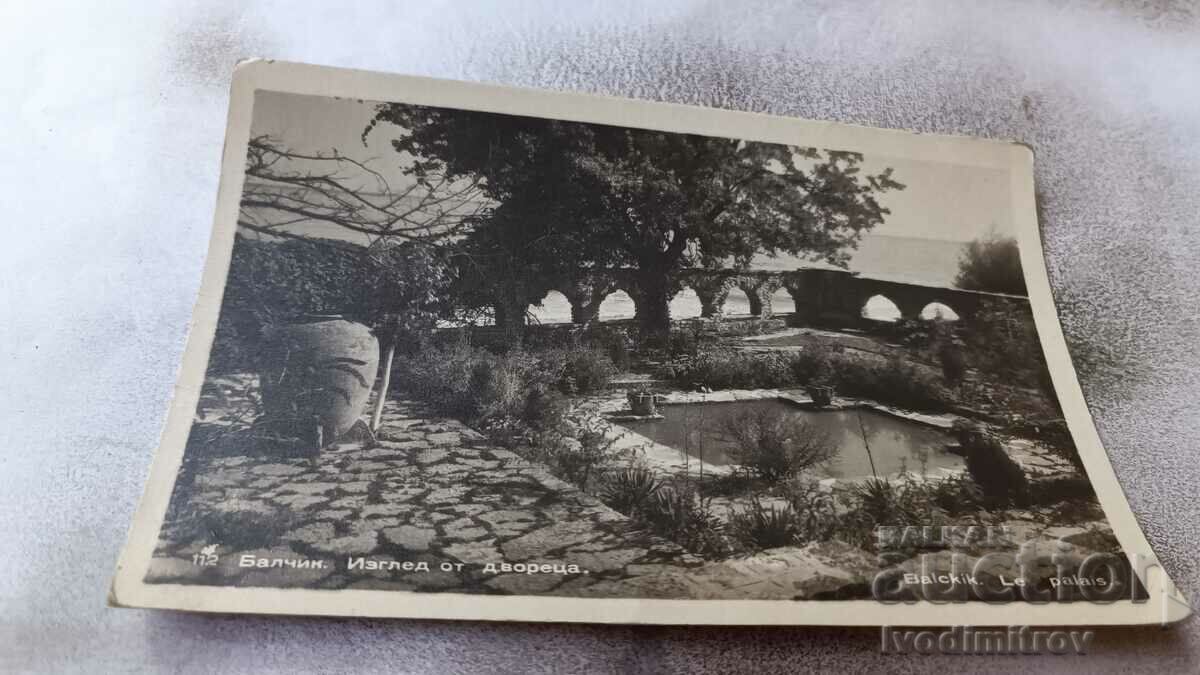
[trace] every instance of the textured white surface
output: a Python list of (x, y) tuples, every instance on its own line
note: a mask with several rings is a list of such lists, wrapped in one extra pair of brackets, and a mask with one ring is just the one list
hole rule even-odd
[(178, 367), (203, 260), (215, 194), (229, 73), (238, 58), (256, 55), (405, 73), (611, 94), (909, 129), (1016, 139), (1034, 146), (1051, 278), (1083, 385), (1120, 478), (1152, 543), (1185, 593), (1200, 597), (1200, 455), (1198, 319), (1200, 244), (1200, 12), (1189, 2), (839, 2), (473, 3), (428, 1), (417, 3), (106, 3), (92, 7), (11, 4), (0, 10), (0, 40), (7, 58), (0, 68), (0, 186), (5, 210), (0, 295), (0, 671), (118, 672), (136, 670), (226, 672), (538, 670), (542, 671), (895, 669), (949, 667), (968, 672), (1038, 668), (1100, 672), (1197, 670), (1200, 626), (1099, 632), (1092, 656), (933, 660), (879, 656), (877, 631), (613, 628), (191, 616), (104, 608), (107, 581), (144, 480)]

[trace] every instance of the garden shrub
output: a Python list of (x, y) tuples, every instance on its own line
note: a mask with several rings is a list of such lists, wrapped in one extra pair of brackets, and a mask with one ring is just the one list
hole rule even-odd
[(756, 409), (745, 411), (722, 420), (720, 431), (723, 438), (732, 445), (728, 453), (743, 469), (768, 482), (778, 482), (795, 476), (801, 472), (828, 460), (836, 454), (837, 448), (830, 438), (802, 419), (786, 412), (768, 409)]
[(963, 381), (967, 371), (967, 366), (961, 343), (951, 337), (938, 342), (936, 356), (941, 368), (944, 379), (950, 386), (956, 386)]
[(800, 544), (803, 531), (800, 517), (790, 504), (779, 508), (774, 505), (765, 508), (756, 496), (745, 509), (730, 513), (727, 529), (731, 536), (747, 550), (756, 551)]
[(630, 466), (611, 472), (605, 476), (601, 492), (601, 499), (605, 504), (622, 513), (632, 516), (641, 512), (649, 500), (653, 499), (659, 490), (663, 487), (663, 483), (652, 469), (640, 466)]
[(606, 355), (617, 372), (625, 372), (631, 368), (633, 361), (633, 342), (627, 331), (615, 328), (592, 326), (582, 335), (582, 344), (594, 350), (598, 350)]
[(694, 357), (677, 358), (663, 365), (658, 374), (685, 387), (701, 385), (716, 389), (745, 388), (766, 388), (786, 386), (796, 383), (792, 364), (797, 356), (786, 352), (773, 352), (761, 354), (729, 349), (709, 349), (698, 352)]
[(728, 546), (725, 541), (725, 522), (712, 512), (711, 499), (700, 496), (694, 483), (677, 479), (655, 491), (640, 512), (642, 522), (646, 523), (652, 531), (678, 544), (691, 552), (710, 557), (722, 556), (728, 552)]
[(557, 427), (537, 432), (530, 437), (524, 453), (529, 459), (543, 463), (549, 468), (552, 474), (574, 484), (586, 492), (595, 493), (603, 486), (601, 482), (620, 455), (615, 448), (615, 439), (605, 434), (605, 428), (594, 412), (575, 410), (575, 419), (567, 419), (566, 414)]
[(261, 241), (238, 236), (235, 240), (209, 367), (215, 373), (252, 371), (257, 369), (262, 331), (265, 326), (304, 314), (341, 314), (361, 321), (365, 313), (363, 288), (366, 282), (364, 267), (361, 263), (365, 248), (346, 242), (321, 239), (311, 240)]
[(673, 358), (681, 357), (694, 357), (699, 351), (703, 341), (702, 335), (699, 328), (691, 325), (681, 325), (672, 330), (667, 343), (667, 351), (669, 356)]
[(954, 432), (962, 448), (968, 473), (979, 486), (985, 498), (993, 503), (1027, 505), (1029, 498), (1029, 484), (1024, 472), (1018, 463), (1011, 458), (998, 438), (978, 424), (960, 421), (955, 424)]
[(932, 505), (948, 515), (955, 516), (978, 511), (984, 507), (984, 496), (979, 485), (968, 476), (960, 475), (939, 480), (922, 483), (920, 488), (926, 493), (927, 498)]
[(721, 348), (701, 350), (695, 357), (675, 359), (661, 366), (656, 374), (686, 388), (702, 385), (713, 389), (794, 387), (819, 382), (833, 385), (838, 392), (846, 395), (867, 398), (916, 410), (943, 410), (950, 399), (935, 373), (896, 357), (884, 361), (849, 356), (843, 352), (814, 344), (798, 352), (773, 352), (759, 353)]
[[(544, 463), (554, 475), (591, 491), (600, 477), (617, 458), (615, 440), (606, 435), (607, 426), (601, 423), (594, 411), (573, 407), (562, 391), (566, 378), (571, 377), (575, 389), (581, 380), (589, 387), (600, 386), (612, 372), (606, 356), (592, 350), (572, 354), (565, 350), (548, 350), (536, 355), (516, 350), (500, 355), (460, 343), (443, 347), (429, 347), (419, 352), (398, 357), (395, 364), (397, 385), (444, 414), (458, 417), (488, 434), (493, 441), (516, 450), (532, 460)], [(575, 375), (565, 375), (574, 368)]]
[(290, 321), (302, 315), (336, 315), (371, 326), (386, 345), (393, 339), (425, 333), (435, 325), (437, 316), (445, 309), (445, 292), (450, 283), (449, 271), (439, 253), (428, 246), (410, 243), (378, 243), (368, 248), (341, 240), (314, 238), (277, 241), (258, 240), (236, 237), (209, 367), (215, 373), (257, 371), (264, 330), (271, 325)]
[(1095, 498), (1094, 489), (1089, 479), (1082, 475), (1069, 475), (1029, 480), (1030, 503), (1037, 505), (1048, 505), (1070, 500), (1078, 500), (1082, 499), (1091, 500)]
[(832, 537), (839, 527), (840, 518), (835, 497), (832, 491), (822, 487), (818, 481), (805, 476), (801, 476), (787, 483), (782, 493), (798, 517), (801, 530), (800, 540), (807, 541), (827, 540)]
[(915, 410), (943, 410), (948, 400), (945, 390), (932, 372), (894, 356), (884, 361), (843, 357), (833, 362), (833, 381), (839, 393), (893, 404)]
[(526, 353), (517, 351), (499, 355), (461, 343), (441, 348), (428, 348), (417, 353), (398, 357), (394, 366), (397, 385), (416, 397), (433, 405), (439, 412), (462, 418), (472, 424), (502, 423), (506, 421), (538, 422), (548, 408), (555, 408), (551, 391), (557, 387), (557, 374), (544, 368), (540, 360)]
[(605, 352), (597, 348), (584, 348), (564, 351), (561, 356), (561, 376), (559, 380), (559, 388), (569, 394), (590, 394), (604, 389), (616, 374), (617, 369), (612, 360)]
[(948, 522), (948, 517), (955, 517), (955, 524), (979, 523), (983, 497), (980, 489), (971, 479), (964, 477), (933, 481), (916, 479), (908, 475), (897, 481), (889, 481), (877, 478), (868, 479), (840, 495), (843, 515), (838, 519), (836, 530), (838, 538), (868, 550), (874, 550), (878, 540), (878, 528), (883, 527), (902, 527), (914, 525), (937, 527)]

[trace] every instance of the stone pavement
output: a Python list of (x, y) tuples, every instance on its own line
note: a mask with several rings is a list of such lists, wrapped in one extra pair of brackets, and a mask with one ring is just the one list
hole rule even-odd
[[(460, 422), (431, 414), (417, 402), (390, 402), (375, 446), (365, 442), (342, 443), (324, 451), (314, 459), (232, 451), (206, 457), (193, 447), (176, 488), (147, 582), (310, 588), (367, 588), (431, 591), (573, 594), (589, 585), (700, 565), (703, 561), (661, 538), (635, 528), (626, 517), (513, 453), (493, 445)], [(526, 573), (529, 565), (549, 566), (549, 572)]]
[[(193, 431), (146, 582), (251, 587), (384, 590), (610, 597), (647, 597), (704, 599), (821, 599), (868, 597), (869, 581), (880, 561), (866, 552), (835, 540), (770, 550), (751, 556), (709, 563), (638, 527), (625, 516), (510, 451), (498, 447), (458, 421), (436, 415), (417, 402), (389, 402), (376, 442), (343, 442), (310, 458), (257, 447), (247, 437), (245, 406), (222, 395), (207, 398)], [(1032, 528), (1044, 548), (1064, 536), (1079, 552), (1116, 548), (1103, 521), (1048, 529), (1045, 524), (1014, 522)], [(243, 394), (253, 388), (241, 382)]]

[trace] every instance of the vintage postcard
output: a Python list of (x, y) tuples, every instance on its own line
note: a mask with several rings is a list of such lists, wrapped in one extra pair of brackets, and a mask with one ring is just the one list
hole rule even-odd
[(1190, 611), (1158, 564), (1127, 505), (1085, 406), (1057, 320), (1040, 248), (1030, 149), (1008, 142), (925, 135), (709, 109), (359, 72), (254, 60), (235, 73), (215, 224), (201, 292), (170, 417), (110, 595), (113, 605), (206, 611), (501, 620), (705, 624), (1137, 624), (1175, 621)]

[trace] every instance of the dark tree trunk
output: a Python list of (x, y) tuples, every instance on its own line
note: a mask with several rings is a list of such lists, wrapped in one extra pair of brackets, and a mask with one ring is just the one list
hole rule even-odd
[(523, 341), (526, 318), (527, 305), (513, 297), (516, 294), (501, 294), (501, 296), (494, 299), (493, 306), (495, 326), (503, 332), (505, 347), (515, 347), (520, 345)]
[(600, 306), (608, 295), (616, 290), (612, 280), (591, 275), (582, 275), (561, 285), (558, 289), (567, 299), (571, 306), (571, 315), (573, 324), (585, 324), (598, 321)]
[(748, 299), (750, 316), (761, 317), (763, 310), (763, 302), (755, 291), (745, 293)]
[(636, 316), (643, 339), (654, 345), (667, 345), (670, 333), (670, 314), (669, 303), (673, 294), (671, 292), (671, 281), (667, 274), (650, 271), (638, 275), (637, 281), (638, 285), (637, 292), (633, 298), (636, 306)]
[(571, 319), (572, 323), (579, 325), (590, 323), (598, 320), (599, 308), (599, 303), (581, 302), (575, 300), (571, 300)]

